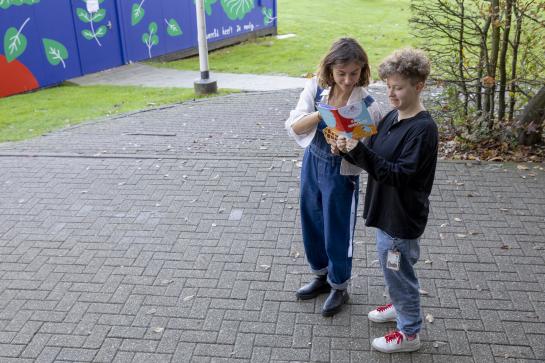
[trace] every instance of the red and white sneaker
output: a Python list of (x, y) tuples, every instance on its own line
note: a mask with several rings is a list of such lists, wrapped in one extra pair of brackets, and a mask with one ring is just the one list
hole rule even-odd
[(380, 306), (373, 310), (368, 313), (368, 319), (374, 322), (380, 323), (389, 322), (396, 322), (397, 312), (392, 304), (388, 304), (386, 305)]
[(420, 349), (421, 345), (420, 339), (418, 334), (411, 340), (408, 339), (406, 335), (402, 332), (397, 330), (387, 334), (383, 337), (375, 338), (372, 343), (372, 347), (377, 350), (384, 353), (411, 352)]

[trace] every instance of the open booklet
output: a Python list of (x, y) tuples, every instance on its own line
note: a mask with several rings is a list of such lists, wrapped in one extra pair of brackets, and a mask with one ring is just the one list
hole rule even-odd
[(377, 130), (376, 126), (372, 119), (364, 99), (361, 102), (347, 105), (339, 108), (321, 103), (316, 104), (322, 118), (328, 127), (324, 131), (324, 135), (329, 143), (334, 142), (339, 134), (340, 135), (358, 140), (376, 134)]

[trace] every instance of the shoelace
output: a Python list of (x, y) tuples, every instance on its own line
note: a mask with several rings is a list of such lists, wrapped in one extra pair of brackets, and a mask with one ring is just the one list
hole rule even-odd
[(384, 336), (386, 343), (389, 343), (395, 339), (396, 339), (396, 344), (401, 344), (403, 340), (404, 337), (403, 336), (399, 331), (394, 331)]
[(391, 308), (392, 306), (392, 304), (388, 304), (386, 305), (380, 306), (376, 309), (377, 311), (382, 313), (383, 312)]

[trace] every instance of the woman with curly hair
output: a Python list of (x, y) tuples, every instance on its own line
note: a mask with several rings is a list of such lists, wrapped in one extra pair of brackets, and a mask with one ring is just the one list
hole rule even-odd
[(429, 196), (431, 192), (436, 168), (438, 148), (438, 129), (432, 117), (422, 104), (420, 97), (430, 70), (430, 63), (422, 51), (408, 48), (396, 52), (385, 59), (379, 68), (379, 76), (386, 81), (389, 100), (394, 109), (385, 116), (378, 126), (378, 132), (365, 143), (339, 137), (332, 151), (341, 153), (345, 160), (362, 168), (368, 172), (368, 181), (364, 209), (365, 224), (376, 228), (377, 251), (391, 303), (375, 309), (368, 314), (369, 320), (380, 323), (394, 320), (397, 324), (397, 330), (373, 340), (372, 348), (387, 353), (416, 351), (420, 348), (419, 333), (422, 323), (419, 289), (419, 283), (413, 266), (420, 256), (419, 241), (427, 223), (429, 211)]

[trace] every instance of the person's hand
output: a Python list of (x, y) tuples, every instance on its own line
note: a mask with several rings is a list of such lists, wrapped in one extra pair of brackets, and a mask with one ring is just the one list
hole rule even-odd
[(335, 155), (340, 155), (339, 149), (336, 144), (330, 144), (331, 148), (331, 153)]
[(337, 149), (344, 153), (348, 153), (349, 152), (355, 148), (358, 142), (358, 140), (350, 139), (352, 138), (348, 139), (347, 138), (343, 136), (339, 136), (337, 139)]

